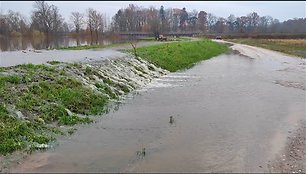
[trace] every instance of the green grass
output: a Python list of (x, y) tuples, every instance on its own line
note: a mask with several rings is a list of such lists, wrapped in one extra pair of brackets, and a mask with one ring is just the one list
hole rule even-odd
[(306, 39), (228, 39), (228, 41), (255, 46), (264, 48), (276, 51), (282, 52), (288, 54), (297, 56), (302, 58), (306, 58)]
[[(68, 73), (68, 71), (76, 71), (85, 74), (93, 74), (97, 72), (89, 67), (84, 67), (80, 64), (73, 64), (54, 62), (50, 65), (39, 65), (27, 64), (10, 67), (2, 68), (3, 72), (9, 72), (13, 75), (0, 74), (0, 154), (5, 155), (14, 151), (19, 150), (33, 148), (35, 143), (43, 144), (48, 143), (55, 139), (55, 135), (62, 132), (59, 128), (60, 125), (68, 125), (70, 126), (81, 123), (90, 123), (93, 121), (89, 116), (105, 112), (109, 99), (103, 95), (82, 84), (80, 80)], [(115, 99), (118, 97), (112, 93), (107, 83), (100, 83), (96, 85), (104, 92), (108, 94)], [(24, 118), (20, 118), (16, 117), (16, 110), (21, 112)], [(15, 106), (15, 110), (8, 110), (9, 106)]]
[(13, 151), (23, 149), (27, 147), (27, 145), (30, 145), (35, 142), (40, 144), (47, 143), (54, 139), (53, 137), (47, 134), (42, 130), (49, 130), (40, 123), (33, 121), (34, 122), (29, 122), (23, 121), (14, 117), (10, 116), (4, 104), (0, 104), (0, 154), (5, 154), (13, 152)]
[(190, 42), (167, 43), (165, 44), (151, 46), (138, 48), (137, 53), (141, 58), (145, 59), (154, 64), (161, 67), (161, 68), (166, 69), (172, 72), (192, 67), (196, 63), (202, 60), (205, 60), (211, 58), (227, 51), (228, 51), (228, 47), (222, 44), (216, 43), (205, 39), (205, 40)]
[(63, 62), (57, 61), (48, 61), (46, 62), (52, 65), (54, 65), (62, 63)]

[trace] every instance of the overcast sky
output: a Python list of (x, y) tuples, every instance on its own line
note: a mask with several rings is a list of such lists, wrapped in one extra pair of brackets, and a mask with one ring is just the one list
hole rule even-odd
[[(212, 13), (219, 17), (227, 17), (231, 14), (233, 14), (237, 17), (239, 16), (246, 15), (252, 12), (257, 12), (260, 16), (264, 16), (269, 15), (281, 21), (296, 18), (306, 18), (306, 1), (45, 1), (49, 4), (55, 5), (59, 8), (60, 12), (67, 22), (72, 11), (78, 11), (84, 13), (86, 9), (90, 7), (95, 9), (101, 12), (110, 18), (121, 8), (125, 8), (130, 4), (135, 4), (142, 7), (148, 7), (153, 6), (159, 9), (162, 4), (166, 8), (181, 8), (185, 7), (187, 11), (191, 11), (194, 9), (198, 11), (204, 10), (208, 13)], [(17, 11), (23, 14), (29, 18), (30, 14), (33, 9), (34, 1), (0, 1), (0, 8), (2, 13), (6, 13), (9, 9), (15, 11)]]

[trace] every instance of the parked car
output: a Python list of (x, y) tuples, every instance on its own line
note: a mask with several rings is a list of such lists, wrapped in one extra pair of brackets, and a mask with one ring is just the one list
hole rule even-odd
[(217, 38), (215, 39), (222, 40), (222, 38), (220, 35), (215, 37)]

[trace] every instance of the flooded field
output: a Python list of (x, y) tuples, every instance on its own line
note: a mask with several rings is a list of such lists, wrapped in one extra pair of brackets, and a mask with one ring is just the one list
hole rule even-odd
[[(276, 60), (263, 53), (249, 56), (239, 54), (221, 55), (217, 57), (200, 63), (191, 69), (176, 73), (171, 73), (160, 78), (153, 80), (150, 84), (128, 96), (118, 108), (98, 119), (96, 123), (89, 125), (81, 125), (76, 133), (69, 137), (60, 138), (58, 145), (44, 152), (37, 152), (28, 157), (17, 167), (13, 168), (11, 172), (263, 172), (269, 170), (268, 165), (277, 155), (282, 153), (289, 132), (295, 130), (300, 120), (305, 119), (305, 61), (284, 56)], [(248, 54), (248, 50), (244, 49), (244, 54)], [(236, 49), (240, 49), (237, 45)]]
[(0, 37), (0, 52), (12, 51), (16, 51), (34, 49), (39, 50), (48, 48), (49, 49), (56, 49), (64, 47), (74, 46), (85, 45), (90, 45), (92, 42), (93, 44), (108, 45), (114, 43), (127, 42), (125, 41), (131, 40), (129, 39), (135, 40), (135, 38), (126, 38), (108, 39), (104, 37), (102, 37), (98, 40), (91, 41), (91, 37), (77, 37), (63, 36), (59, 36), (57, 37), (52, 37), (47, 40), (46, 37), (32, 37), (34, 38), (28, 37)]
[[(128, 56), (120, 50), (128, 49), (132, 49), (132, 46), (129, 44), (126, 45), (118, 46), (110, 48), (105, 48), (86, 50), (50, 50), (28, 51), (13, 51), (1, 52), (0, 67), (5, 67), (12, 66), (25, 63), (40, 64), (46, 63), (49, 61), (73, 62), (86, 62), (99, 61), (107, 59), (113, 59)], [(151, 42), (141, 41), (137, 43), (137, 47), (157, 44), (161, 44), (161, 42)]]

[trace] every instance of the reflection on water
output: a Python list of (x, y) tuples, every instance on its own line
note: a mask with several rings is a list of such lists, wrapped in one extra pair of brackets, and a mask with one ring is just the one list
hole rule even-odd
[(18, 37), (14, 38), (6, 37), (0, 37), (0, 51), (15, 51), (19, 50), (38, 49), (36, 50), (43, 49), (57, 49), (63, 47), (73, 46), (86, 45), (94, 44), (107, 45), (114, 43), (123, 42), (132, 39), (122, 38), (116, 39), (112, 39), (100, 38), (97, 43), (96, 41), (92, 42), (90, 38), (91, 37), (77, 37), (63, 36), (59, 36), (57, 37), (53, 37), (48, 39), (48, 41), (46, 37)]

